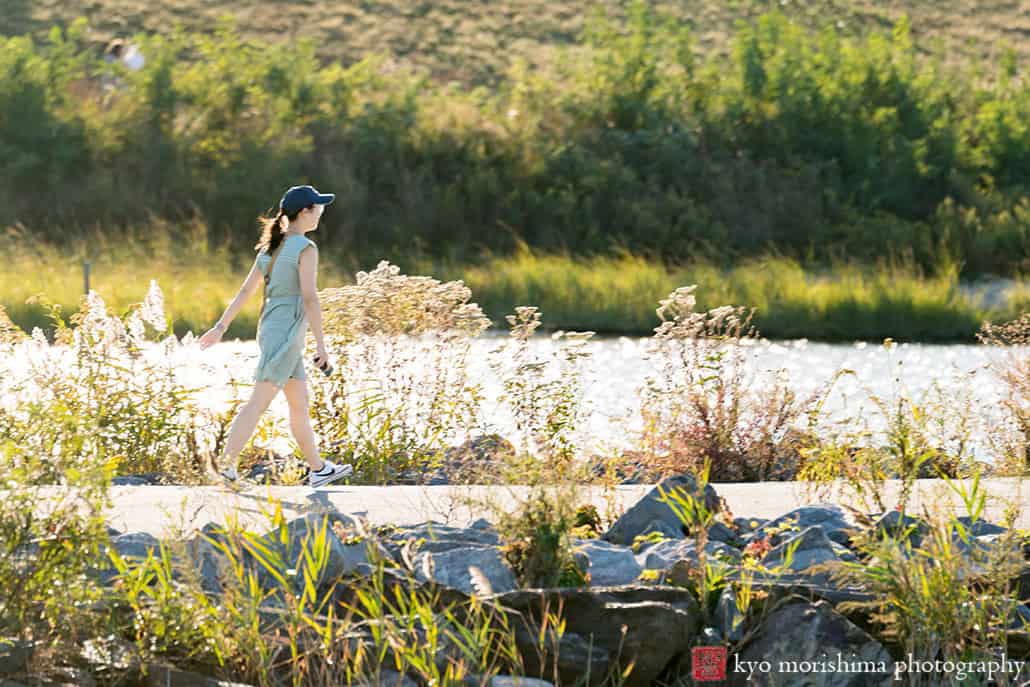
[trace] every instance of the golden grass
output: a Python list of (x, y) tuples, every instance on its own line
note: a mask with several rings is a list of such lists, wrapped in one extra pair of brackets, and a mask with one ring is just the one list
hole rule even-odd
[[(40, 293), (49, 301), (60, 305), (65, 319), (76, 310), (84, 291), (84, 260), (90, 263), (90, 288), (99, 293), (112, 313), (124, 313), (130, 305), (143, 300), (153, 278), (164, 292), (166, 312), (173, 318), (173, 329), (180, 336), (190, 329), (198, 336), (214, 323), (235, 296), (250, 268), (255, 254), (250, 245), (209, 248), (201, 226), (193, 236), (179, 226), (173, 230), (159, 223), (134, 232), (131, 238), (108, 239), (102, 232), (93, 232), (90, 237), (58, 248), (13, 232), (0, 242), (0, 252), (4, 255), (5, 269), (0, 272), (0, 303), (6, 307), (13, 321), (28, 332), (36, 325), (48, 331), (50, 324), (43, 308), (25, 301)], [(260, 306), (260, 290), (245, 305), (225, 334), (225, 339), (253, 337)], [(350, 279), (348, 269), (340, 261), (324, 256), (320, 268), (320, 287)]]
[[(961, 292), (957, 268), (942, 268), (937, 275), (924, 275), (905, 261), (866, 267), (844, 261), (820, 271), (791, 259), (773, 256), (748, 260), (727, 269), (704, 261), (673, 267), (633, 254), (587, 258), (533, 251), (524, 246), (512, 256), (490, 258), (476, 265), (409, 257), (395, 261), (405, 273), (464, 280), (495, 325), (504, 325), (504, 316), (523, 304), (541, 308), (544, 328), (649, 335), (658, 322), (655, 312), (659, 300), (681, 285), (697, 284), (699, 304), (706, 309), (728, 304), (755, 306), (759, 331), (771, 338), (806, 338), (828, 340), (880, 339), (888, 336), (900, 340), (972, 341), (983, 318), (999, 321), (1016, 318), (1030, 300), (1030, 283), (1024, 279), (1013, 280), (1005, 298), (991, 307)], [(208, 248), (202, 225), (193, 230), (156, 223), (115, 240), (95, 231), (90, 238), (56, 248), (17, 233), (0, 240), (0, 249), (9, 268), (0, 273), (0, 301), (16, 324), (29, 332), (35, 325), (50, 330), (44, 308), (25, 301), (38, 293), (61, 306), (65, 317), (77, 310), (83, 291), (83, 259), (91, 260), (90, 286), (105, 300), (111, 312), (122, 313), (145, 296), (152, 278), (161, 287), (176, 335), (192, 331), (198, 336), (214, 323), (235, 296), (254, 260), (250, 244)], [(319, 288), (352, 284), (357, 270), (375, 267), (323, 249), (319, 269)], [(233, 321), (225, 339), (254, 337), (261, 294), (255, 294)]]

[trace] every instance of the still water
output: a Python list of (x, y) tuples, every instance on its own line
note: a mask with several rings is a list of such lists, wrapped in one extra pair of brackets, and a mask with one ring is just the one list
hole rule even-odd
[[(861, 342), (850, 344), (762, 340), (749, 348), (747, 367), (757, 390), (781, 369), (799, 395), (811, 394), (828, 383), (841, 368), (854, 372), (840, 376), (831, 388), (824, 409), (827, 421), (846, 419), (851, 427), (861, 423), (873, 429), (883, 426), (883, 417), (871, 399), (874, 395), (888, 400), (904, 395), (917, 403), (943, 399), (949, 410), (958, 413), (969, 408), (975, 416), (977, 434), (989, 431), (999, 416), (998, 402), (1005, 390), (995, 375), (996, 368), (1004, 362), (1005, 350), (981, 345), (898, 344), (892, 348)], [(648, 338), (598, 337), (585, 344), (590, 356), (583, 361), (584, 414), (582, 439), (588, 450), (632, 445), (634, 434), (640, 427), (638, 391), (648, 376), (656, 374), (655, 362), (647, 357)], [(228, 397), (218, 371), (232, 369), (236, 378), (249, 379), (259, 354), (256, 341), (227, 341), (205, 351), (186, 346), (176, 373), (212, 388), (206, 400), (215, 407)], [(513, 425), (505, 406), (497, 400), (502, 387), (489, 364), (491, 354), (504, 336), (488, 334), (472, 342), (469, 369), (472, 381), (481, 384), (486, 398), (485, 415), (494, 430), (505, 434)], [(546, 357), (557, 345), (546, 335), (531, 339), (531, 351)], [(269, 411), (285, 419), (288, 415), (284, 396), (278, 395)], [(309, 377), (317, 373), (309, 367)]]
[[(746, 369), (757, 392), (781, 371), (791, 388), (804, 397), (827, 385), (839, 370), (850, 370), (833, 384), (822, 409), (826, 427), (879, 430), (885, 426), (884, 412), (872, 401), (877, 396), (889, 403), (905, 396), (918, 405), (926, 404), (947, 433), (961, 424), (964, 415), (978, 455), (990, 459), (984, 438), (1000, 432), (1001, 406), (1005, 388), (996, 375), (1008, 355), (1003, 349), (981, 345), (898, 344), (892, 347), (865, 343), (843, 344), (761, 340), (746, 348)], [(639, 392), (648, 377), (658, 374), (656, 361), (648, 357), (650, 338), (597, 337), (584, 344), (589, 355), (581, 361), (583, 386), (578, 442), (585, 452), (612, 450), (633, 446), (641, 425)], [(150, 344), (144, 355), (157, 357), (179, 383), (200, 390), (196, 398), (201, 406), (215, 410), (224, 408), (233, 397), (232, 379), (244, 385), (236, 392), (246, 399), (259, 352), (255, 341), (232, 340), (202, 351), (190, 334), (181, 343), (172, 337), (162, 343)], [(472, 341), (466, 364), (471, 382), (480, 386), (484, 398), (482, 430), (513, 436), (514, 422), (507, 405), (499, 400), (503, 385), (491, 364), (507, 354), (496, 350), (508, 338), (502, 333), (488, 333)], [(0, 403), (10, 408), (27, 399), (11, 397), (12, 381), (33, 367), (45, 370), (70, 364), (73, 350), (31, 342), (18, 346), (13, 354), (0, 356), (0, 380)], [(265, 444), (274, 450), (289, 450), (288, 408), (284, 395), (278, 394), (269, 410), (281, 430)], [(530, 339), (530, 354), (552, 360), (561, 344), (545, 334)], [(447, 371), (426, 369), (431, 357), (419, 354), (413, 364), (424, 379)], [(338, 362), (339, 372), (347, 376), (351, 371)], [(308, 377), (315, 378), (319, 373), (308, 365)]]

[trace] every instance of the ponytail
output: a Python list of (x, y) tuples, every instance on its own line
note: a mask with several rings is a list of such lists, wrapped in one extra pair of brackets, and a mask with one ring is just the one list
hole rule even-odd
[(255, 246), (255, 250), (272, 253), (282, 242), (286, 227), (282, 225), (284, 219), (293, 222), (303, 209), (310, 209), (314, 205), (309, 205), (296, 211), (292, 214), (288, 214), (280, 207), (273, 216), (266, 215), (258, 218), (258, 222), (261, 229), (259, 240)]
[(261, 234), (258, 242), (255, 247), (259, 251), (263, 250), (268, 253), (272, 253), (283, 240), (283, 219), (288, 217), (284, 210), (280, 208), (275, 216), (263, 216), (258, 218), (259, 225), (261, 226)]

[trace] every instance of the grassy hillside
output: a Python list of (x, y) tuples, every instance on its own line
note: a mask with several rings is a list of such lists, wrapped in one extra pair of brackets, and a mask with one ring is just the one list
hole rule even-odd
[[(90, 22), (90, 38), (98, 43), (137, 32), (166, 32), (178, 24), (190, 31), (208, 31), (225, 13), (234, 15), (245, 38), (276, 41), (308, 36), (319, 42), (319, 57), (349, 64), (376, 50), (389, 50), (398, 65), (427, 70), (437, 79), (484, 83), (503, 75), (513, 58), (520, 55), (536, 66), (552, 60), (558, 47), (574, 45), (591, 11), (608, 11), (613, 17), (624, 16), (628, 0), (574, 1), (520, 0), (337, 0), (316, 3), (309, 0), (167, 0), (92, 0), (83, 3), (60, 0), (0, 0), (0, 33), (8, 35), (41, 34), (83, 15)], [(995, 60), (1007, 44), (1024, 60), (1030, 56), (1030, 5), (1027, 0), (766, 0), (676, 0), (649, 4), (672, 12), (694, 31), (697, 52), (725, 52), (737, 20), (748, 20), (775, 8), (810, 29), (833, 25), (847, 35), (887, 29), (904, 13), (911, 17), (914, 40), (928, 52), (939, 46), (946, 61)]]

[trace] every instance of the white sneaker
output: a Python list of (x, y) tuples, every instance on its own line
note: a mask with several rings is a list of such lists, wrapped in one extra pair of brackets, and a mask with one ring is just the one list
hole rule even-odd
[(230, 467), (218, 471), (218, 476), (224, 481), (227, 486), (234, 486), (238, 484), (240, 480), (236, 467)]
[(345, 477), (350, 476), (353, 472), (352, 465), (346, 464), (341, 465), (325, 459), (322, 471), (317, 472), (312, 470), (310, 473), (309, 483), (312, 488), (316, 488), (336, 481)]

